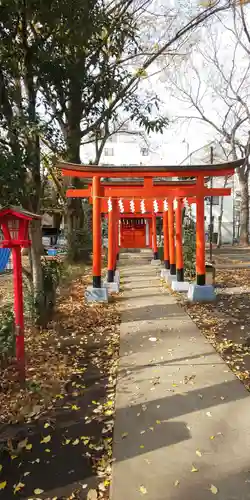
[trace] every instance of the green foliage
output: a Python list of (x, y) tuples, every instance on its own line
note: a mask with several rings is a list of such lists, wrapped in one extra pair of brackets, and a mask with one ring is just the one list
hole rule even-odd
[(13, 307), (10, 305), (6, 305), (0, 308), (0, 357), (3, 358), (14, 355), (15, 347), (14, 323)]
[(158, 247), (158, 257), (162, 262), (164, 259), (164, 248), (162, 244)]
[(55, 287), (56, 288), (58, 287), (60, 280), (61, 277), (63, 273), (63, 262), (60, 258), (54, 257), (50, 259), (46, 258), (42, 258), (43, 281), (44, 283), (44, 291), (45, 293)]
[(78, 230), (74, 230), (69, 236), (67, 241), (68, 243), (67, 256), (68, 262), (78, 262), (83, 261), (85, 262), (89, 260), (90, 254), (92, 251), (92, 234), (87, 228), (83, 228)]
[(59, 257), (46, 258), (44, 256), (41, 260), (43, 279), (43, 289), (38, 296), (36, 301), (32, 283), (29, 279), (23, 279), (24, 289), (24, 310), (26, 319), (41, 326), (45, 327), (51, 318), (54, 309), (56, 298), (56, 292), (60, 284), (66, 273), (66, 267), (62, 259)]
[(188, 225), (184, 228), (184, 243), (183, 247), (184, 261), (184, 265), (185, 271), (189, 278), (191, 278), (195, 277), (196, 271), (196, 237), (195, 226), (192, 220), (188, 221)]

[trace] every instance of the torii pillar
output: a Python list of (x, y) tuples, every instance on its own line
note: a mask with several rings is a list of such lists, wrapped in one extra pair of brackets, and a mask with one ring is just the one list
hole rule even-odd
[(196, 284), (190, 284), (188, 291), (188, 299), (195, 302), (210, 302), (216, 300), (216, 296), (213, 285), (206, 285), (206, 277), (205, 254), (205, 237), (204, 216), (205, 212), (204, 207), (204, 176), (200, 174), (197, 178), (197, 184), (198, 190), (196, 198)]
[(152, 244), (153, 256), (153, 260), (158, 260), (158, 254), (157, 237), (157, 230), (156, 219), (156, 215), (153, 210), (152, 213)]
[(161, 271), (161, 277), (167, 279), (170, 273), (170, 264), (169, 243), (169, 231), (168, 214), (167, 203), (165, 199), (164, 203), (163, 220), (163, 230), (164, 246), (163, 250), (164, 252), (163, 256), (164, 260), (164, 267)]
[(89, 302), (108, 302), (108, 292), (106, 287), (102, 286), (102, 246), (101, 223), (101, 185), (99, 176), (95, 175), (92, 182), (93, 210), (92, 222), (93, 224), (93, 263), (92, 270), (93, 282), (92, 286), (87, 287), (85, 294), (86, 300)]
[(168, 204), (168, 220), (169, 240), (169, 250), (170, 270), (170, 275), (168, 276), (172, 276), (172, 280), (176, 278), (176, 266), (175, 249), (175, 245), (174, 224), (174, 218), (173, 199), (169, 197)]
[(107, 278), (103, 284), (105, 288), (112, 292), (117, 293), (119, 290), (119, 280), (116, 279), (116, 270), (118, 239), (118, 204), (117, 199), (111, 199), (111, 203), (110, 208), (108, 214), (108, 261)]
[(180, 197), (176, 202), (175, 216), (176, 224), (176, 280), (172, 280), (172, 290), (180, 292), (187, 292), (189, 288), (189, 282), (184, 281), (184, 268), (183, 249), (183, 245), (182, 241), (183, 237), (182, 226), (182, 213), (183, 203)]
[(163, 226), (164, 246), (164, 267), (167, 271), (168, 270), (170, 269), (169, 250), (169, 243), (168, 224), (168, 211), (166, 210), (164, 210), (163, 217)]

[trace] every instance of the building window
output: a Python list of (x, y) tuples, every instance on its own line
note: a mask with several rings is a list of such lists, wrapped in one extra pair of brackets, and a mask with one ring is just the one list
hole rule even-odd
[(149, 152), (148, 148), (142, 148), (141, 150), (142, 156), (148, 156)]
[(105, 148), (104, 151), (104, 155), (107, 156), (114, 156), (114, 149), (112, 148)]

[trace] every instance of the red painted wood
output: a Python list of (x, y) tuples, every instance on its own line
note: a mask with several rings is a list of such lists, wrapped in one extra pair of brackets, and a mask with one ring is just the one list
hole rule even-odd
[(25, 380), (25, 358), (24, 335), (24, 324), (23, 301), (22, 274), (21, 249), (20, 245), (15, 247), (14, 246), (12, 251), (13, 267), (13, 276), (14, 298), (14, 309), (16, 332), (16, 355), (20, 381), (22, 384)]

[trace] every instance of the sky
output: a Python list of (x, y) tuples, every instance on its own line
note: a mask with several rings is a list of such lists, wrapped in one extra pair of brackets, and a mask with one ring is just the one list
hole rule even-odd
[[(179, 115), (193, 114), (188, 107), (173, 96), (169, 89), (169, 83), (164, 71), (159, 72), (159, 64), (158, 62), (151, 66), (148, 75), (153, 75), (144, 79), (141, 84), (142, 90), (154, 90), (159, 96), (161, 100), (161, 114), (169, 117), (169, 126), (164, 130), (163, 134), (151, 134), (149, 138), (150, 156), (150, 163), (155, 164), (176, 165), (182, 163), (188, 155), (200, 148), (202, 148), (215, 139), (216, 136), (213, 128), (195, 120), (177, 123), (176, 117)], [(230, 64), (231, 51), (230, 36), (220, 23), (219, 30), (221, 30), (220, 37), (220, 51), (225, 51), (225, 60)], [(216, 101), (210, 104), (208, 95), (208, 100), (206, 104), (209, 109), (210, 116), (215, 117), (220, 105)], [(207, 36), (205, 28), (196, 30), (193, 36), (194, 41)], [(179, 8), (184, 6), (188, 9), (192, 3), (187, 0), (172, 0), (172, 4), (178, 4)], [(167, 0), (155, 0), (154, 4), (155, 12), (161, 12), (161, 5), (166, 5)], [(226, 23), (231, 23), (232, 16), (230, 11), (224, 17)], [(206, 68), (200, 70), (201, 78), (206, 76)], [(216, 29), (216, 19), (212, 29)], [(245, 7), (248, 13), (250, 12), (249, 8)], [(162, 21), (164, 27), (164, 17)], [(84, 157), (83, 161), (88, 159)], [(89, 155), (89, 151), (85, 154)], [(162, 31), (164, 32), (165, 26)]]

